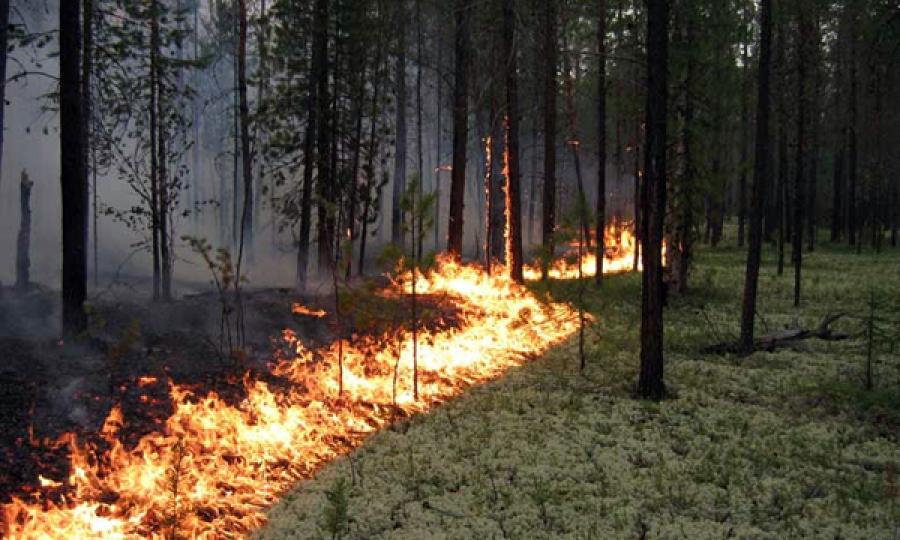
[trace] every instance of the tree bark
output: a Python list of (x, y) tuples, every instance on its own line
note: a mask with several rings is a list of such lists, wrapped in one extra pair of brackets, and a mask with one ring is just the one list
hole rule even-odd
[(742, 72), (743, 82), (741, 92), (741, 157), (738, 200), (738, 234), (737, 243), (738, 247), (743, 247), (745, 243), (745, 225), (747, 213), (747, 173), (748, 169), (750, 128), (748, 95), (749, 91), (749, 78), (748, 74), (749, 54), (749, 44), (745, 41), (742, 45), (742, 59), (743, 63)]
[(805, 204), (805, 179), (806, 141), (807, 75), (807, 60), (803, 45), (809, 36), (807, 15), (801, 5), (798, 15), (798, 22), (799, 40), (797, 54), (797, 117), (796, 121), (797, 137), (795, 180), (793, 198), (793, 251), (792, 256), (794, 267), (794, 306), (799, 306), (801, 294), (801, 283), (803, 240), (803, 216)]
[(642, 223), (644, 246), (643, 254), (641, 340), (641, 359), (638, 392), (642, 398), (658, 400), (664, 397), (666, 392), (663, 380), (663, 289), (661, 252), (666, 200), (666, 143), (669, 4), (668, 0), (647, 0), (647, 97), (645, 175), (641, 195), (644, 218)]
[(150, 101), (149, 106), (150, 134), (150, 212), (152, 263), (153, 282), (152, 297), (154, 301), (160, 299), (161, 277), (160, 240), (160, 217), (159, 212), (160, 204), (159, 163), (158, 138), (159, 130), (158, 125), (161, 121), (158, 114), (159, 86), (157, 82), (158, 72), (159, 39), (158, 18), (157, 12), (158, 8), (157, 1), (153, 0), (151, 4), (150, 61)]
[(33, 183), (29, 178), (25, 170), (22, 171), (20, 186), (20, 225), (17, 240), (16, 277), (16, 290), (25, 291), (29, 288), (30, 280), (30, 254), (31, 220), (32, 216), (30, 200)]
[(168, 224), (169, 196), (169, 189), (167, 159), (168, 161), (165, 96), (165, 89), (161, 64), (162, 58), (160, 31), (160, 20), (162, 16), (162, 6), (158, 0), (152, 0), (151, 7), (152, 58), (153, 80), (156, 87), (155, 97), (156, 115), (157, 165), (157, 182), (158, 208), (157, 213), (158, 241), (160, 268), (160, 298), (166, 301), (171, 300), (171, 285), (172, 265), (170, 249), (170, 237)]
[(466, 148), (468, 136), (468, 82), (469, 28), (470, 12), (472, 8), (472, 0), (455, 0), (455, 70), (453, 124), (453, 154), (451, 188), (449, 208), (448, 239), (448, 251), (452, 257), (460, 258), (462, 254), (464, 202), (466, 173)]
[[(0, 188), (2, 188), (2, 162), (3, 146), (5, 126), (5, 108), (6, 70), (8, 51), (9, 4), (9, 0), (0, 0), (0, 71), (3, 75), (0, 79)], [(0, 189), (1, 194), (3, 189)]]
[(606, 111), (606, 19), (607, 11), (606, 0), (598, 0), (597, 27), (598, 74), (597, 85), (597, 135), (598, 167), (595, 234), (596, 238), (596, 248), (595, 253), (596, 265), (595, 284), (602, 287), (603, 275), (603, 266), (605, 254), (606, 195), (606, 164), (607, 160)]
[(312, 214), (313, 169), (314, 169), (318, 123), (319, 99), (319, 78), (327, 76), (327, 38), (328, 0), (317, 0), (314, 13), (312, 54), (307, 99), (307, 123), (304, 138), (304, 168), (301, 192), (299, 237), (297, 257), (296, 288), (299, 292), (305, 289), (307, 281)]
[(543, 106), (544, 124), (544, 172), (542, 214), (542, 243), (543, 249), (542, 278), (547, 279), (549, 266), (555, 250), (554, 236), (556, 224), (556, 128), (557, 62), (558, 45), (557, 40), (557, 0), (544, 0), (544, 7), (544, 102)]
[(401, 201), (405, 195), (406, 185), (407, 139), (407, 98), (406, 63), (405, 0), (398, 0), (397, 4), (399, 13), (397, 22), (398, 40), (398, 52), (395, 78), (396, 110), (396, 130), (394, 172), (392, 196), (391, 235), (393, 243), (401, 247), (404, 242), (404, 213), (401, 207)]
[(330, 226), (333, 222), (334, 209), (329, 207), (329, 203), (332, 199), (332, 193), (334, 180), (332, 167), (332, 143), (331, 102), (329, 90), (327, 47), (329, 20), (329, 0), (317, 0), (315, 18), (318, 22), (315, 27), (314, 41), (320, 41), (319, 45), (322, 49), (322, 55), (314, 81), (318, 85), (317, 98), (317, 179), (316, 183), (318, 199), (317, 241), (318, 245), (318, 268), (320, 272), (331, 269), (333, 264), (333, 231)]
[(778, 226), (777, 253), (777, 275), (783, 275), (784, 269), (786, 230), (787, 215), (786, 208), (788, 169), (788, 143), (786, 101), (785, 93), (787, 85), (783, 82), (786, 71), (785, 51), (786, 45), (786, 39), (784, 25), (784, 11), (779, 9), (777, 31), (776, 58), (775, 62), (778, 70), (778, 76), (773, 80), (776, 86), (777, 104), (777, 112), (778, 166), (776, 203)]
[(247, 51), (248, 17), (246, 0), (238, 0), (239, 29), (238, 50), (238, 83), (241, 151), (243, 186), (243, 202), (237, 266), (240, 270), (245, 249), (252, 253), (253, 247), (253, 200), (254, 194), (253, 185), (254, 181), (252, 169), (253, 165), (250, 144), (250, 116), (247, 92)]
[(848, 190), (847, 213), (848, 242), (852, 247), (857, 241), (857, 212), (856, 203), (858, 172), (858, 144), (857, 140), (858, 120), (858, 61), (856, 57), (858, 39), (856, 17), (854, 2), (848, 2), (844, 9), (844, 16), (850, 18), (849, 38), (850, 42), (848, 59), (850, 67), (850, 93), (848, 101), (849, 112), (848, 127)]
[(519, 119), (516, 31), (514, 0), (503, 0), (503, 44), (506, 80), (506, 132), (505, 136), (506, 148), (505, 152), (507, 177), (506, 182), (507, 248), (507, 262), (511, 278), (517, 282), (523, 282), (523, 256), (521, 214), (519, 138)]
[(63, 302), (62, 325), (63, 334), (68, 337), (76, 337), (86, 329), (87, 319), (84, 309), (87, 284), (87, 252), (86, 248), (88, 205), (88, 186), (85, 172), (83, 143), (84, 123), (79, 69), (81, 55), (80, 2), (60, 2), (59, 12), (60, 68), (60, 131), (62, 218), (62, 297)]
[(771, 0), (762, 0), (760, 24), (761, 31), (758, 73), (757, 126), (753, 184), (751, 193), (749, 243), (742, 311), (740, 346), (742, 353), (749, 354), (753, 349), (754, 327), (756, 308), (757, 292), (762, 243), (762, 220), (770, 168), (769, 140), (770, 76), (771, 20)]

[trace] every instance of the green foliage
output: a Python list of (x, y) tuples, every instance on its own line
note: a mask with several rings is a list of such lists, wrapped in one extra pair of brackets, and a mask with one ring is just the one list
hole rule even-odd
[(348, 512), (351, 487), (345, 477), (342, 476), (337, 478), (329, 489), (325, 491), (326, 505), (322, 513), (322, 518), (321, 525), (331, 536), (332, 540), (337, 540), (343, 537), (349, 530), (349, 517)]

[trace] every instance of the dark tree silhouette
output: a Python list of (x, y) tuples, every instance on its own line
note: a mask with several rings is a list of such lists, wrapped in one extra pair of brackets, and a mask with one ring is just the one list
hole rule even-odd
[(770, 169), (769, 128), (770, 88), (769, 90), (771, 43), (771, 0), (762, 0), (761, 5), (760, 26), (761, 30), (759, 62), (756, 141), (753, 183), (749, 209), (750, 213), (749, 242), (744, 291), (741, 327), (740, 347), (741, 353), (748, 354), (753, 350), (754, 327), (762, 240), (762, 220)]
[(647, 0), (647, 95), (645, 161), (645, 176), (641, 188), (641, 202), (643, 218), (641, 224), (644, 247), (642, 254), (643, 267), (642, 284), (641, 357), (638, 393), (642, 398), (659, 400), (665, 396), (665, 386), (663, 380), (663, 283), (661, 251), (666, 201), (666, 135), (669, 6), (668, 0)]
[(62, 328), (65, 336), (74, 337), (86, 330), (87, 318), (84, 309), (87, 285), (87, 248), (88, 189), (83, 146), (84, 123), (80, 80), (81, 40), (80, 15), (80, 1), (60, 2), (59, 23), (60, 119), (61, 181), (62, 201)]

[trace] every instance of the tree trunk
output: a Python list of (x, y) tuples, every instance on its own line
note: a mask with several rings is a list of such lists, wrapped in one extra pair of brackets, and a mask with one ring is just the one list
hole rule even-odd
[(315, 17), (318, 22), (315, 26), (314, 41), (320, 41), (322, 55), (314, 81), (318, 85), (317, 98), (317, 170), (318, 220), (317, 224), (318, 268), (320, 272), (332, 269), (333, 263), (333, 230), (329, 227), (333, 220), (334, 210), (327, 203), (331, 201), (334, 178), (332, 167), (332, 143), (331, 102), (329, 90), (327, 47), (329, 21), (328, 10), (328, 0), (317, 0)]
[(514, 9), (514, 0), (503, 0), (503, 45), (506, 80), (506, 96), (507, 100), (506, 115), (505, 151), (507, 178), (506, 178), (507, 260), (511, 278), (517, 282), (523, 282), (523, 256), (521, 214), (520, 179), (518, 86), (516, 32), (516, 15)]
[(606, 19), (607, 12), (606, 0), (599, 0), (598, 5), (597, 22), (598, 77), (597, 84), (597, 131), (598, 167), (595, 234), (596, 238), (596, 248), (595, 252), (596, 266), (595, 283), (598, 287), (602, 285), (603, 275), (603, 266), (605, 254), (606, 195), (606, 164), (607, 160), (606, 111)]
[(2, 194), (2, 162), (3, 146), (5, 126), (5, 104), (6, 70), (8, 51), (9, 4), (9, 0), (0, 0), (0, 71), (3, 75), (0, 79), (0, 194)]
[[(569, 138), (568, 145), (571, 150), (576, 179), (576, 186), (578, 199), (577, 210), (580, 219), (581, 233), (588, 244), (590, 243), (590, 229), (587, 199), (582, 174), (580, 158), (580, 139), (578, 135), (577, 120), (577, 113), (574, 93), (577, 86), (577, 74), (580, 70), (577, 58), (573, 69), (570, 60), (571, 52), (564, 54), (564, 71), (567, 75), (564, 82), (567, 112), (569, 117)], [(563, 49), (568, 50), (567, 42), (563, 40)]]
[(743, 63), (742, 72), (743, 83), (741, 90), (741, 157), (738, 200), (738, 236), (737, 243), (738, 247), (743, 247), (745, 242), (745, 224), (747, 213), (747, 178), (749, 153), (748, 152), (750, 131), (748, 87), (750, 78), (748, 74), (749, 54), (749, 44), (745, 41), (742, 45), (742, 59)]
[(307, 123), (304, 138), (304, 167), (300, 209), (300, 221), (297, 260), (296, 288), (299, 292), (305, 289), (307, 281), (312, 214), (313, 169), (315, 161), (315, 142), (317, 138), (319, 101), (319, 78), (327, 77), (327, 42), (328, 0), (316, 0), (314, 15), (312, 57), (307, 98)]
[(243, 192), (243, 201), (239, 247), (238, 252), (237, 268), (240, 269), (245, 249), (252, 253), (253, 249), (253, 201), (254, 193), (253, 186), (252, 157), (250, 147), (250, 116), (247, 92), (247, 48), (248, 18), (246, 0), (238, 0), (239, 27), (238, 54), (238, 80), (241, 156), (242, 162)]
[(169, 204), (169, 187), (167, 167), (168, 153), (166, 148), (167, 136), (166, 123), (165, 88), (161, 66), (162, 58), (160, 31), (160, 20), (162, 16), (162, 7), (158, 0), (152, 0), (151, 6), (152, 12), (151, 28), (153, 49), (151, 56), (154, 60), (152, 66), (154, 71), (153, 80), (156, 86), (155, 99), (156, 110), (157, 164), (157, 170), (158, 208), (157, 212), (158, 240), (160, 268), (160, 298), (166, 301), (171, 300), (171, 284), (172, 264), (170, 250), (170, 240), (168, 216)]
[(17, 240), (16, 277), (16, 290), (25, 291), (29, 288), (30, 278), (30, 252), (31, 220), (32, 216), (30, 202), (31, 192), (33, 185), (28, 176), (25, 170), (22, 171), (20, 186), (20, 225)]
[(753, 349), (754, 325), (756, 310), (757, 291), (762, 244), (762, 220), (770, 168), (769, 141), (769, 118), (770, 96), (769, 84), (770, 74), (771, 18), (771, 0), (762, 0), (760, 26), (761, 30), (758, 75), (757, 124), (753, 183), (751, 196), (750, 215), (749, 245), (745, 280), (741, 326), (740, 349), (745, 354), (751, 353)]
[(81, 80), (82, 92), (82, 101), (84, 125), (84, 160), (86, 178), (90, 178), (93, 173), (90, 191), (92, 198), (92, 224), (91, 228), (93, 235), (91, 245), (93, 256), (93, 278), (95, 287), (98, 281), (98, 234), (97, 230), (98, 218), (98, 206), (97, 177), (95, 163), (90, 161), (89, 157), (96, 155), (93, 147), (92, 134), (93, 129), (91, 80), (93, 68), (93, 17), (94, 11), (93, 0), (82, 0), (83, 4), (82, 9), (82, 76)]
[(453, 122), (453, 156), (448, 231), (448, 251), (452, 257), (460, 258), (462, 254), (464, 202), (466, 173), (466, 148), (468, 136), (468, 81), (469, 23), (473, 0), (455, 0), (455, 72)]
[(850, 24), (850, 53), (848, 58), (850, 66), (850, 93), (848, 101), (849, 110), (848, 129), (848, 186), (847, 217), (848, 241), (851, 246), (857, 243), (857, 211), (856, 204), (858, 169), (858, 149), (857, 140), (858, 118), (858, 105), (857, 101), (858, 95), (857, 43), (857, 34), (856, 15), (853, 11), (852, 3), (848, 3), (845, 7), (845, 16), (852, 18)]
[(786, 85), (784, 81), (787, 66), (785, 59), (786, 38), (784, 24), (784, 10), (780, 9), (778, 14), (776, 56), (775, 62), (778, 70), (778, 75), (774, 79), (778, 104), (777, 109), (778, 168), (776, 201), (778, 226), (777, 253), (777, 275), (783, 275), (784, 269), (786, 230), (786, 224), (787, 220), (786, 207), (788, 172), (788, 143), (786, 101)]
[(797, 54), (797, 138), (796, 163), (793, 205), (793, 251), (792, 256), (794, 267), (794, 306), (799, 306), (801, 294), (801, 282), (803, 239), (803, 215), (805, 204), (805, 175), (804, 170), (806, 155), (806, 141), (807, 75), (807, 60), (803, 45), (809, 36), (807, 15), (801, 5), (798, 15), (799, 40)]
[(544, 0), (544, 21), (544, 104), (543, 108), (544, 122), (544, 172), (542, 214), (542, 243), (543, 249), (542, 278), (546, 280), (550, 263), (555, 251), (554, 235), (556, 224), (556, 132), (557, 60), (558, 47), (557, 40), (557, 0)]
[(60, 129), (62, 216), (62, 298), (63, 302), (62, 327), (65, 336), (76, 337), (86, 329), (87, 319), (83, 306), (86, 297), (87, 279), (87, 252), (86, 248), (88, 205), (88, 189), (85, 171), (83, 143), (84, 123), (79, 69), (81, 56), (80, 2), (60, 2), (59, 13)]
[(443, 130), (442, 122), (443, 118), (443, 79), (442, 75), (443, 63), (443, 41), (439, 32), (435, 38), (437, 42), (437, 63), (435, 71), (435, 82), (436, 90), (435, 107), (436, 111), (435, 144), (434, 179), (434, 194), (435, 198), (434, 209), (434, 249), (438, 250), (440, 243), (441, 195), (441, 188), (440, 181), (443, 156), (442, 152)]
[(151, 154), (150, 179), (151, 246), (152, 254), (153, 289), (152, 296), (153, 300), (158, 300), (160, 296), (161, 281), (160, 238), (160, 216), (159, 212), (160, 204), (159, 163), (158, 140), (160, 119), (158, 114), (159, 88), (157, 81), (158, 74), (159, 52), (158, 5), (155, 0), (151, 4), (151, 10), (150, 57), (150, 98), (149, 109)]
[(666, 200), (666, 137), (669, 4), (668, 0), (647, 0), (647, 99), (645, 177), (641, 191), (644, 214), (642, 225), (644, 243), (642, 284), (641, 359), (638, 393), (644, 399), (662, 399), (665, 395), (665, 386), (663, 382), (663, 289), (661, 252)]
[(404, 213), (401, 207), (401, 201), (405, 195), (406, 185), (407, 137), (407, 123), (406, 119), (407, 105), (406, 60), (406, 25), (404, 4), (406, 0), (401, 0), (397, 2), (399, 12), (397, 28), (398, 34), (398, 53), (395, 78), (396, 108), (396, 131), (394, 172), (392, 197), (391, 235), (393, 244), (402, 246), (404, 242)]

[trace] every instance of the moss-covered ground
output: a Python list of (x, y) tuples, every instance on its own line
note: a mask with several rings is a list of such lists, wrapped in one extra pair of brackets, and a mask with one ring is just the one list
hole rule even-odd
[[(446, 538), (451, 539), (534, 538), (900, 538), (900, 359), (885, 341), (876, 344), (873, 391), (863, 389), (865, 342), (861, 337), (845, 341), (809, 340), (774, 353), (760, 352), (746, 358), (700, 354), (702, 347), (737, 336), (743, 278), (743, 250), (724, 248), (699, 252), (689, 294), (671, 297), (666, 313), (666, 381), (674, 397), (656, 404), (630, 397), (638, 369), (640, 284), (637, 274), (609, 277), (601, 292), (587, 286), (583, 301), (596, 320), (586, 333), (586, 371), (578, 373), (577, 339), (433, 411), (376, 434), (352, 454), (335, 461), (291, 493), (270, 513), (270, 524), (258, 534), (262, 538)], [(772, 254), (767, 252), (760, 282), (758, 334), (799, 326), (815, 327), (828, 312), (849, 312), (834, 329), (858, 334), (873, 295), (880, 305), (900, 302), (900, 252), (857, 255), (844, 248), (821, 248), (805, 257), (802, 305), (792, 306), (793, 275), (776, 276)], [(549, 293), (558, 299), (576, 299), (578, 283), (552, 283)]]

